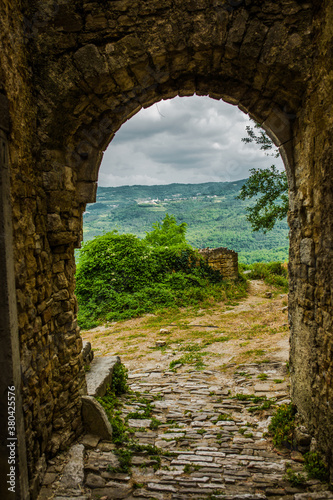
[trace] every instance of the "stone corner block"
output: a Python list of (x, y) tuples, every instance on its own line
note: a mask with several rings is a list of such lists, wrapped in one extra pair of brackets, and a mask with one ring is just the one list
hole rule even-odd
[(81, 396), (82, 404), (82, 413), (83, 423), (85, 428), (88, 433), (98, 436), (105, 440), (112, 440), (112, 428), (110, 423), (102, 406), (94, 397), (90, 396)]
[(111, 357), (99, 357), (94, 359), (91, 364), (90, 369), (86, 374), (87, 390), (87, 395), (95, 397), (102, 397), (106, 394), (107, 386), (111, 384), (113, 371), (115, 365), (121, 363), (119, 356), (113, 356)]

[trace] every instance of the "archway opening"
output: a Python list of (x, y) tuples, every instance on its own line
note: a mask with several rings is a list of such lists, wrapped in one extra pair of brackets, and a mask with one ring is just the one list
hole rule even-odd
[[(281, 159), (273, 159), (264, 155), (258, 148), (246, 145), (240, 141), (246, 134), (245, 127), (251, 125), (247, 117), (236, 108), (227, 104), (204, 97), (189, 97), (159, 102), (139, 113), (122, 126), (106, 152), (99, 175), (103, 185), (99, 188), (96, 205), (88, 205), (85, 215), (84, 235), (86, 241), (103, 232), (116, 230), (120, 233), (133, 233), (141, 238), (152, 229), (152, 223), (161, 222), (166, 213), (175, 215), (178, 224), (188, 223), (187, 241), (196, 248), (225, 247), (239, 252), (240, 263), (275, 260), (287, 260), (287, 226), (285, 220), (278, 229), (266, 235), (253, 233), (245, 218), (245, 203), (235, 200), (250, 168), (264, 168), (271, 165), (273, 161), (283, 168)], [(275, 317), (258, 320), (251, 314), (234, 328), (240, 330), (234, 337), (240, 346), (236, 357), (239, 361), (258, 358), (268, 361), (267, 351), (258, 345), (247, 347), (257, 332), (259, 337), (268, 336), (268, 343), (273, 342), (272, 335), (278, 334), (277, 344), (283, 336), (288, 343), (286, 318), (277, 320), (278, 312), (287, 305), (286, 295), (281, 289)], [(97, 344), (98, 355), (103, 353), (114, 354), (122, 351), (112, 333)], [(140, 343), (140, 334), (127, 332), (127, 338), (122, 352), (132, 349), (130, 356), (135, 360), (138, 352), (134, 344)], [(255, 308), (267, 291), (267, 300), (272, 295), (264, 283), (260, 283), (259, 288), (251, 287), (255, 297), (248, 309)], [(224, 305), (224, 312), (232, 312), (240, 295), (236, 294), (233, 300), (230, 296)], [(159, 327), (167, 327), (177, 320), (161, 315)], [(92, 340), (94, 336), (101, 337), (101, 329), (82, 337)], [(106, 331), (119, 316), (108, 315)], [(199, 329), (209, 322), (206, 315), (204, 324), (198, 326), (197, 340), (205, 337)], [(126, 338), (127, 325), (123, 325), (123, 332), (117, 337)], [(226, 329), (220, 325), (215, 325), (216, 334)], [(157, 324), (157, 320), (148, 318), (148, 323)], [(119, 324), (112, 328), (119, 334)], [(261, 244), (264, 251), (255, 249)], [(286, 360), (288, 348), (284, 346)], [(265, 256), (265, 243), (268, 251)], [(213, 341), (211, 330), (209, 338)], [(197, 324), (193, 316), (192, 323)]]

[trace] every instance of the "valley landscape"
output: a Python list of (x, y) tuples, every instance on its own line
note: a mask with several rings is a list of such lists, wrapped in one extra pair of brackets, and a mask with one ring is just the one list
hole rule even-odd
[(288, 257), (288, 226), (286, 220), (278, 221), (273, 230), (266, 233), (260, 232), (253, 232), (250, 224), (246, 218), (246, 207), (254, 204), (255, 200), (243, 201), (236, 198), (246, 179), (233, 182), (211, 182), (200, 184), (178, 184), (147, 186), (98, 187), (96, 204), (89, 204), (84, 215), (84, 241), (88, 241), (95, 236), (103, 234), (109, 231), (118, 230), (120, 234), (131, 233), (143, 238), (147, 231), (151, 230), (152, 224), (163, 219), (166, 213), (173, 214), (179, 223), (185, 222), (188, 224), (186, 238), (193, 247), (200, 248), (226, 247), (239, 253), (239, 261), (248, 264), (255, 262), (286, 261)]

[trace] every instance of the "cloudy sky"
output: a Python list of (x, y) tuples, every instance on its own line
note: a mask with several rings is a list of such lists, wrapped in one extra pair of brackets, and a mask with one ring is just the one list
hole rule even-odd
[(248, 177), (250, 168), (266, 168), (273, 164), (282, 169), (282, 160), (266, 156), (256, 145), (241, 143), (241, 138), (246, 136), (245, 128), (250, 119), (236, 107), (207, 97), (177, 97), (171, 100), (163, 101), (139, 112), (122, 126), (104, 154), (99, 176), (99, 186), (144, 185), (179, 183), (198, 183), (216, 181), (233, 181)]

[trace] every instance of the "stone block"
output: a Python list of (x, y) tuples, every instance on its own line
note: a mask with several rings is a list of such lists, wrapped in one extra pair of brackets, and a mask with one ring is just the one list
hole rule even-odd
[(70, 449), (68, 462), (64, 468), (61, 481), (60, 482), (61, 487), (68, 488), (76, 488), (83, 483), (84, 477), (84, 465), (83, 461), (84, 447), (82, 444), (76, 444)]
[(61, 219), (60, 215), (59, 215), (55, 213), (53, 214), (48, 214), (47, 219), (47, 230), (50, 231), (60, 231), (64, 229)]
[(88, 487), (94, 489), (94, 488), (103, 487), (106, 483), (106, 481), (100, 476), (95, 474), (89, 473), (87, 476), (85, 483)]
[(95, 449), (98, 444), (101, 438), (99, 437), (101, 436), (97, 436), (90, 434), (86, 434), (81, 441), (81, 445), (82, 443), (86, 449)]
[(113, 370), (115, 365), (121, 363), (119, 356), (115, 356), (111, 357), (103, 357), (95, 358), (92, 362), (90, 371), (86, 373), (87, 389), (87, 395), (97, 397), (102, 397), (105, 395), (107, 387), (111, 383)]
[(106, 72), (106, 65), (97, 47), (93, 44), (87, 44), (80, 48), (74, 55), (75, 64), (76, 64), (79, 70), (83, 73), (84, 77), (89, 79), (96, 76), (96, 74), (102, 74)]
[(300, 245), (300, 259), (302, 264), (305, 264), (311, 267), (315, 266), (314, 265), (314, 241), (310, 238), (305, 238), (301, 240)]
[(99, 436), (103, 439), (108, 440), (112, 440), (112, 430), (111, 425), (102, 406), (94, 397), (90, 396), (82, 396), (82, 415), (84, 426), (87, 432), (94, 435)]
[(77, 201), (81, 203), (92, 203), (96, 201), (97, 183), (95, 182), (78, 182), (77, 185)]

